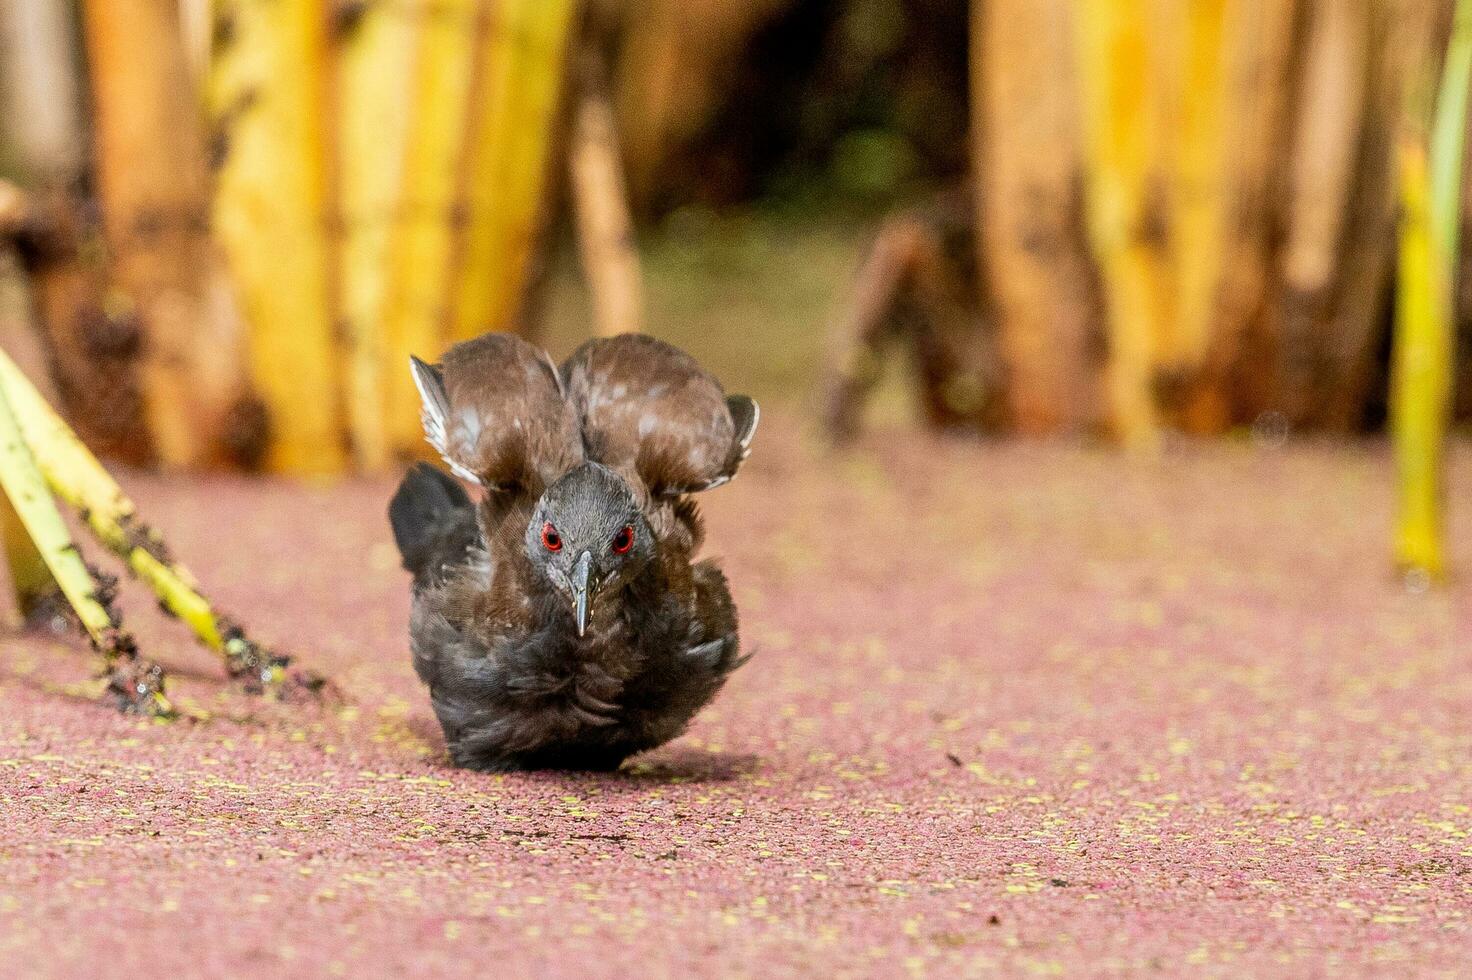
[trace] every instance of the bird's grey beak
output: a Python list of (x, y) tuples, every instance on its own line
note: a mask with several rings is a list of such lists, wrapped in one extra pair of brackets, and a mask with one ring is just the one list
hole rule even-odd
[(570, 577), (573, 595), (574, 611), (578, 636), (582, 637), (585, 633), (590, 617), (592, 602), (595, 597), (598, 583), (592, 572), (592, 559), (590, 551), (583, 551), (574, 566)]

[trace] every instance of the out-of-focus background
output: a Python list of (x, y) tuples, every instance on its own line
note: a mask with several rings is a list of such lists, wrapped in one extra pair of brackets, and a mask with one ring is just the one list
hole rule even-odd
[[(756, 0), (101, 0), (81, 4), (8, 0), (0, 5), (0, 171), (8, 181), (3, 343), (46, 378), (92, 445), (112, 455), (168, 465), (263, 465), (290, 472), (380, 471), (421, 446), (405, 360), (491, 328), (543, 336), (558, 354), (590, 332), (644, 328), (688, 346), (737, 387), (795, 401), (841, 439), (874, 420), (1017, 434), (1088, 434), (1148, 446), (1163, 429), (1218, 436), (1242, 427), (1352, 434), (1381, 429), (1386, 417), (1402, 179), (1428, 128), (1451, 23), (1452, 0), (1199, 0)], [(1455, 326), (1472, 332), (1472, 304), (1458, 296)], [(1461, 384), (1457, 418), (1472, 418), (1472, 383)], [(1472, 343), (1461, 344), (1460, 375), (1472, 375)]]

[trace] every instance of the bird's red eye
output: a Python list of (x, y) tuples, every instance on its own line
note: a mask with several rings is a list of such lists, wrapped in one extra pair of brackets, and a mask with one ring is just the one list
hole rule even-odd
[(632, 546), (634, 538), (633, 528), (630, 526), (624, 526), (615, 536), (611, 545), (613, 551), (618, 554), (625, 554), (629, 552)]
[(562, 542), (560, 536), (554, 526), (549, 522), (544, 524), (541, 535), (541, 539), (544, 546), (548, 551), (556, 552), (560, 550), (562, 546)]

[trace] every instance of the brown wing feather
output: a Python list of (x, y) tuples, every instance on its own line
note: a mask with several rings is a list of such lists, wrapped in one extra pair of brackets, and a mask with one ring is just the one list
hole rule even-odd
[(414, 363), (415, 379), (422, 396), (426, 436), (457, 473), (492, 490), (539, 495), (545, 487), (584, 459), (577, 419), (561, 391), (560, 379), (545, 352), (512, 334), (488, 334), (452, 347), (437, 366)]
[(587, 455), (621, 472), (637, 476), (654, 495), (672, 495), (708, 489), (730, 480), (748, 451), (757, 416), (755, 403), (741, 395), (728, 399), (717, 380), (680, 349), (645, 335), (629, 334), (587, 341), (562, 365), (563, 386), (580, 422)]

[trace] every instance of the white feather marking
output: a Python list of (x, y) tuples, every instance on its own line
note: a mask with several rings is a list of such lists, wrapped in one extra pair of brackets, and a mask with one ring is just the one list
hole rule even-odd
[(457, 476), (473, 484), (480, 485), (480, 478), (456, 459), (448, 444), (447, 419), (449, 408), (439, 377), (433, 368), (411, 355), (411, 374), (421, 399), (421, 420), (427, 442), (434, 447), (441, 457)]
[(761, 413), (759, 403), (753, 399), (749, 401), (753, 410), (752, 421), (746, 432), (739, 440), (739, 445), (742, 451), (741, 460), (744, 461), (749, 456), (754, 436), (760, 423)]

